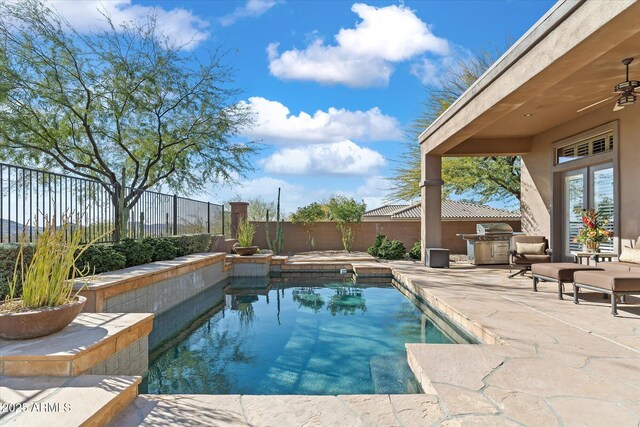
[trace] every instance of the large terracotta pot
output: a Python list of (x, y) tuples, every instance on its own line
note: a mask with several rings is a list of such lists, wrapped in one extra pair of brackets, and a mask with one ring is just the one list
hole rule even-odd
[(30, 339), (44, 336), (52, 334), (61, 330), (72, 322), (82, 310), (87, 299), (82, 296), (76, 296), (73, 302), (53, 308), (44, 308), (25, 312), (5, 314), (0, 314), (0, 338), (15, 340)]
[(242, 246), (234, 246), (234, 250), (238, 255), (243, 256), (247, 256), (255, 254), (258, 252), (259, 248), (258, 246), (240, 247)]

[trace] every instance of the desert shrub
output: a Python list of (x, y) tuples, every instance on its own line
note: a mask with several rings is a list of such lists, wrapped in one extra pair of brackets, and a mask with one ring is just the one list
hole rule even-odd
[(153, 254), (151, 245), (145, 241), (141, 242), (129, 238), (123, 239), (118, 243), (113, 246), (114, 250), (123, 255), (126, 259), (125, 266), (130, 267), (152, 262), (152, 258)]
[(242, 247), (248, 247), (252, 246), (253, 240), (255, 233), (255, 226), (246, 219), (239, 222), (237, 229), (237, 236), (238, 244)]
[(152, 248), (152, 261), (156, 261), (171, 260), (177, 257), (178, 249), (175, 242), (167, 238), (148, 238), (143, 241), (146, 243)]
[(188, 235), (170, 236), (165, 238), (174, 244), (178, 251), (176, 255), (177, 257), (196, 253), (208, 252), (211, 244), (211, 234), (192, 234)]
[(89, 274), (98, 274), (125, 268), (126, 264), (126, 257), (121, 253), (115, 250), (112, 245), (95, 245), (90, 247), (83, 253), (80, 256), (76, 262), (76, 266), (81, 270), (88, 268)]
[(382, 234), (377, 234), (375, 240), (374, 245), (372, 246), (367, 249), (367, 253), (375, 257), (378, 257), (379, 253), (380, 247), (382, 243), (386, 238), (386, 236)]
[(421, 259), (421, 242), (417, 241), (419, 242), (415, 242), (409, 253), (410, 258), (415, 259)]
[[(0, 300), (4, 300), (9, 294), (9, 283), (13, 281), (14, 269), (20, 248), (19, 244), (9, 243), (11, 244), (0, 244)], [(25, 244), (24, 251), (24, 259), (25, 265), (29, 265), (32, 259), (35, 245), (31, 244)], [(21, 272), (19, 268), (17, 286), (15, 290), (15, 297), (20, 297), (22, 294), (21, 281)]]
[(379, 258), (384, 259), (391, 260), (402, 259), (406, 252), (406, 250), (402, 242), (398, 240), (391, 240), (387, 238), (384, 238), (380, 246), (378, 253)]

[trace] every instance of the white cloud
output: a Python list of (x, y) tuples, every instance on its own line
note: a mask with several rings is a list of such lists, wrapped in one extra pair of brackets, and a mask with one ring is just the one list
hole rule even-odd
[(291, 174), (321, 174), (344, 175), (363, 175), (371, 173), (384, 165), (385, 161), (381, 154), (368, 148), (361, 147), (351, 141), (347, 140), (328, 144), (318, 144), (301, 147), (281, 149), (277, 151), (267, 158), (261, 161), (265, 171), (270, 173)]
[(457, 47), (455, 55), (450, 55), (435, 59), (427, 58), (421, 58), (418, 62), (411, 64), (411, 73), (419, 79), (422, 84), (429, 86), (440, 86), (440, 75), (448, 70), (456, 68), (456, 64), (457, 58), (463, 58), (469, 53), (465, 50)]
[(159, 6), (145, 6), (132, 3), (132, 0), (87, 0), (79, 1), (57, 0), (50, 0), (46, 3), (56, 10), (75, 28), (82, 33), (86, 33), (107, 28), (104, 14), (110, 17), (116, 26), (128, 22), (145, 22), (148, 15), (153, 13), (156, 17), (159, 29), (169, 40), (185, 49), (193, 49), (209, 37), (209, 32), (205, 30), (209, 24), (204, 20), (196, 16), (191, 12), (183, 8), (166, 9)]
[(355, 28), (341, 29), (335, 37), (336, 45), (327, 45), (320, 38), (316, 38), (304, 50), (292, 49), (279, 54), (277, 42), (270, 44), (267, 49), (270, 72), (278, 78), (293, 80), (311, 80), (327, 84), (343, 84), (354, 87), (383, 86), (387, 84), (393, 71), (392, 63), (403, 61), (427, 52), (445, 56), (449, 51), (449, 43), (444, 39), (435, 36), (427, 25), (416, 16), (412, 10), (402, 5), (394, 5), (378, 8), (357, 2), (351, 9), (362, 20), (356, 24)]
[(327, 111), (318, 110), (312, 115), (302, 111), (297, 115), (292, 115), (289, 109), (281, 103), (260, 97), (251, 97), (244, 104), (252, 109), (255, 121), (252, 128), (245, 131), (243, 136), (256, 139), (263, 139), (269, 142), (292, 143), (323, 143), (338, 142), (350, 139), (370, 141), (397, 140), (401, 138), (402, 134), (397, 120), (393, 117), (384, 115), (377, 106), (366, 111), (352, 111), (330, 107)]
[(367, 206), (367, 209), (373, 209), (381, 206), (385, 204), (386, 193), (390, 188), (390, 184), (386, 177), (382, 176), (373, 176), (365, 178), (364, 183), (356, 188), (355, 193), (355, 198), (358, 200), (364, 200)]
[(282, 211), (286, 213), (294, 212), (299, 206), (303, 206), (315, 201), (324, 199), (327, 195), (324, 190), (311, 190), (299, 184), (293, 184), (287, 181), (267, 176), (263, 176), (253, 179), (242, 179), (237, 183), (232, 185), (218, 186), (212, 192), (209, 199), (214, 200), (218, 203), (236, 199), (243, 200), (247, 200), (259, 197), (267, 201), (276, 201), (277, 197), (277, 189), (281, 187), (281, 203)]
[(220, 24), (224, 26), (228, 26), (232, 25), (240, 19), (248, 17), (255, 17), (260, 16), (279, 3), (279, 0), (247, 0), (245, 5), (237, 8), (229, 14), (224, 16), (219, 19)]

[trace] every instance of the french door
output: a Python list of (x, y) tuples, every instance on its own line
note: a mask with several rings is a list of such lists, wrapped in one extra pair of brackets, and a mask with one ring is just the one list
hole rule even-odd
[[(602, 214), (602, 219), (609, 221), (605, 227), (609, 230), (614, 230), (614, 213), (615, 209), (614, 202), (614, 171), (612, 162), (601, 164), (563, 172), (562, 177), (563, 201), (562, 241), (563, 259), (567, 261), (573, 260), (572, 251), (580, 251), (582, 248), (581, 244), (574, 241), (580, 227), (584, 226), (581, 219), (580, 210), (590, 208), (595, 209)], [(601, 244), (601, 252), (613, 252), (613, 243), (611, 240)]]

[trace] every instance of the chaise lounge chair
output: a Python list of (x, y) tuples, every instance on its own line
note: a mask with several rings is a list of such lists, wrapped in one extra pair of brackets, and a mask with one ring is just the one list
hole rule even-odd
[(531, 269), (533, 278), (533, 291), (537, 293), (537, 286), (539, 282), (555, 282), (558, 286), (558, 298), (563, 300), (564, 283), (574, 283), (574, 274), (579, 271), (602, 271), (601, 268), (573, 263), (540, 263), (532, 265)]
[(625, 296), (635, 294), (640, 296), (640, 236), (633, 247), (625, 247), (618, 258), (618, 262), (599, 263), (600, 271), (594, 270), (587, 270), (577, 271), (574, 275), (574, 303), (579, 304), (579, 290), (583, 288), (610, 295), (611, 299), (611, 312), (615, 317), (617, 314), (617, 300), (619, 295), (621, 302), (625, 303)]

